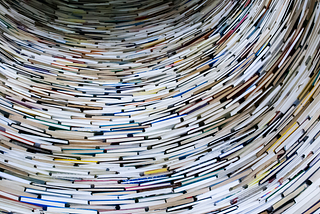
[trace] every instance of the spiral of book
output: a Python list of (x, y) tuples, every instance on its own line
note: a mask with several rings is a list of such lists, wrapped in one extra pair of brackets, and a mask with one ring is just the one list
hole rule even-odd
[(54, 0), (0, 0), (0, 213), (35, 214), (138, 214), (142, 213), (159, 214), (246, 213), (259, 214), (302, 214), (320, 213), (320, 4), (318, 0)]

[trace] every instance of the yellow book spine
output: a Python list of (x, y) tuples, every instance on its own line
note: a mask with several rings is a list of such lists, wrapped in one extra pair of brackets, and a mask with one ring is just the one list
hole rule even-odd
[(145, 175), (156, 174), (161, 173), (168, 172), (167, 168), (160, 168), (162, 169), (151, 170), (144, 172)]

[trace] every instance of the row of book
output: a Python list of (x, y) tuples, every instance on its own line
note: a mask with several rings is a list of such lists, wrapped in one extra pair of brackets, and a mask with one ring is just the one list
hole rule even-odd
[(124, 1), (120, 0), (0, 0), (0, 213), (36, 213), (49, 214), (60, 213), (103, 214), (159, 213), (264, 213), (320, 213), (320, 200), (320, 93), (320, 2), (316, 0), (239, 0), (235, 1), (199, 0)]

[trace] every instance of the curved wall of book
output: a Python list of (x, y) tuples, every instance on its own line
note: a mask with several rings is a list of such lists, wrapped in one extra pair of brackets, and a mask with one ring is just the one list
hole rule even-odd
[(319, 124), (320, 106), (320, 37), (319, 0), (240, 0), (236, 1), (200, 0), (113, 0), (0, 0), (0, 213), (40, 214), (69, 213), (89, 214), (170, 213), (196, 214), (205, 213), (284, 213), (288, 214), (312, 213), (320, 207), (320, 149)]

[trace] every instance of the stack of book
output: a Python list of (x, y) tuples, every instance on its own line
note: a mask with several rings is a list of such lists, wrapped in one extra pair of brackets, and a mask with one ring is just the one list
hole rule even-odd
[(236, 0), (232, 1), (214, 0), (62, 0), (0, 0), (0, 213), (44, 214), (65, 213), (93, 214), (180, 213), (188, 214), (213, 213), (320, 213), (320, 195), (320, 2), (316, 0)]

